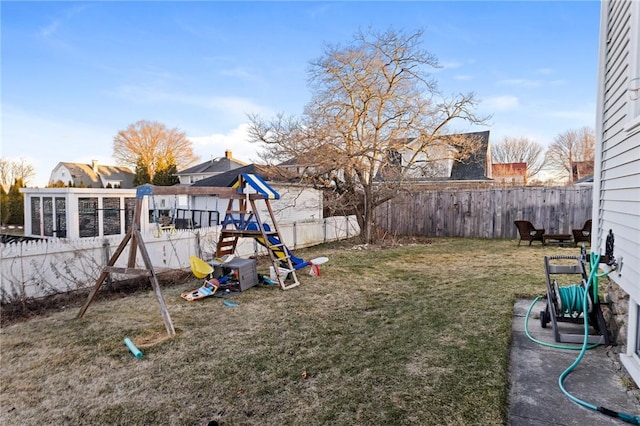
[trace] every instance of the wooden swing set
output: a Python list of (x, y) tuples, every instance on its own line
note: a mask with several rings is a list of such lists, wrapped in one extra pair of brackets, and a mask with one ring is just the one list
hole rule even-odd
[[(83, 306), (76, 317), (82, 318), (95, 297), (98, 291), (111, 273), (116, 273), (135, 276), (148, 276), (158, 302), (165, 327), (169, 336), (175, 336), (175, 330), (160, 289), (159, 282), (140, 232), (143, 201), (145, 196), (160, 195), (214, 195), (229, 198), (238, 196), (237, 191), (232, 188), (192, 187), (165, 187), (146, 184), (138, 187), (136, 191), (136, 201), (133, 222), (117, 248), (102, 271)], [(131, 243), (127, 266), (123, 268), (114, 266), (129, 243)], [(145, 269), (135, 267), (138, 250), (145, 265)]]
[[(215, 196), (230, 199), (217, 248), (216, 256), (222, 256), (235, 250), (237, 239), (242, 237), (261, 238), (267, 241), (272, 236), (280, 237), (272, 210), (268, 198), (279, 198), (278, 194), (274, 191), (260, 178), (254, 175), (239, 175), (233, 187), (156, 186), (148, 184), (137, 187), (133, 222), (123, 239), (105, 266), (76, 318), (82, 318), (101, 287), (111, 273), (139, 276), (148, 276), (158, 302), (165, 327), (169, 336), (175, 336), (175, 330), (160, 289), (159, 282), (143, 239), (140, 233), (142, 208), (144, 196), (165, 195), (202, 195)], [(288, 256), (283, 259), (277, 256), (272, 246), (268, 251), (275, 271), (283, 261), (289, 265), (288, 271), (293, 279), (293, 284), (288, 286), (284, 284), (285, 277), (278, 276), (278, 280), (283, 290), (299, 285), (295, 271)], [(260, 218), (254, 201), (259, 199), (264, 200), (275, 229), (269, 232)], [(130, 242), (131, 244), (126, 268), (114, 266)], [(257, 229), (250, 230), (243, 226), (238, 226), (231, 217), (239, 217), (241, 222), (248, 223), (249, 219), (257, 222)], [(146, 268), (135, 268), (138, 250)], [(248, 193), (245, 189), (248, 183), (259, 189), (257, 193)], [(239, 202), (240, 206), (234, 206), (234, 200)]]

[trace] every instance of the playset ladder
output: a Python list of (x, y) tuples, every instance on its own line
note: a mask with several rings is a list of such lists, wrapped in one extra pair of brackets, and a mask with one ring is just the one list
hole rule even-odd
[[(282, 289), (286, 290), (295, 287), (300, 284), (291, 260), (291, 256), (285, 245), (278, 229), (276, 220), (268, 198), (260, 194), (240, 194), (230, 198), (222, 225), (216, 252), (217, 257), (234, 253), (239, 238), (252, 238), (260, 240), (266, 247), (278, 282)], [(267, 230), (264, 223), (261, 219), (256, 204), (256, 200), (264, 200), (270, 217), (271, 227)], [(287, 273), (280, 274), (284, 263)], [(292, 279), (292, 283), (286, 284), (287, 277)], [(278, 252), (284, 253), (278, 257)]]

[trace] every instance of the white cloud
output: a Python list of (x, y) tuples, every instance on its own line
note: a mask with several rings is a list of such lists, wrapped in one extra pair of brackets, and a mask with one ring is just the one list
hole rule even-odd
[(474, 76), (469, 75), (465, 75), (461, 74), (460, 75), (456, 75), (455, 74), (454, 79), (462, 81), (468, 81), (474, 79)]
[(455, 69), (460, 67), (464, 64), (458, 61), (443, 61), (439, 63), (440, 67), (436, 70), (440, 71), (450, 69)]
[(554, 73), (554, 70), (551, 68), (538, 68), (540, 69), (536, 70), (537, 73), (543, 75), (550, 75)]
[(530, 88), (535, 87), (539, 87), (543, 84), (541, 80), (521, 79), (504, 79), (506, 80), (501, 80), (497, 82), (497, 84), (515, 87), (528, 87)]
[(233, 68), (224, 69), (220, 71), (220, 75), (227, 77), (232, 77), (247, 80), (256, 80), (257, 76), (251, 73), (242, 67), (235, 67)]
[(545, 80), (533, 79), (520, 78), (516, 79), (506, 79), (498, 81), (497, 84), (507, 86), (513, 87), (528, 88), (534, 88), (546, 86), (556, 86), (564, 84), (564, 80)]
[(249, 98), (228, 96), (216, 96), (196, 95), (174, 92), (163, 91), (150, 87), (130, 85), (120, 86), (114, 91), (109, 92), (110, 95), (133, 103), (147, 103), (151, 104), (164, 103), (172, 105), (184, 105), (213, 110), (226, 116), (236, 118), (237, 120), (245, 118), (247, 113), (265, 114), (267, 115), (271, 113), (269, 109), (257, 104)]
[(511, 110), (517, 108), (519, 105), (519, 101), (518, 97), (510, 95), (503, 96), (499, 96), (486, 98), (481, 100), (481, 106), (483, 110), (490, 110), (498, 111)]
[[(560, 110), (543, 112), (540, 116), (545, 117), (557, 118), (568, 121), (569, 127), (575, 127), (586, 126), (595, 127), (595, 105), (592, 109), (586, 110)], [(575, 124), (570, 124), (572, 122)]]
[(55, 34), (58, 29), (59, 28), (61, 23), (58, 19), (54, 20), (48, 25), (40, 29), (39, 34), (45, 39), (50, 37)]
[(188, 138), (193, 144), (194, 152), (199, 155), (202, 161), (224, 156), (226, 150), (231, 151), (233, 158), (248, 163), (259, 162), (257, 153), (261, 145), (249, 142), (248, 132), (249, 124), (245, 123), (225, 134), (216, 133), (206, 136), (188, 136)]

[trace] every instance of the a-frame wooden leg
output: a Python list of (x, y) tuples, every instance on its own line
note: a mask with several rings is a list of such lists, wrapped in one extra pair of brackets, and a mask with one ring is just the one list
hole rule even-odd
[(154, 270), (148, 253), (138, 230), (134, 230), (133, 235), (134, 241), (140, 251), (140, 253), (147, 268), (151, 273), (150, 281), (160, 308), (163, 319), (167, 332), (171, 337), (175, 336), (175, 330), (163, 297), (160, 288), (158, 280)]
[[(109, 274), (105, 269), (101, 274), (89, 295), (87, 300), (84, 305), (79, 312), (76, 318), (82, 318), (88, 307), (92, 302), (95, 296)], [(131, 240), (132, 234), (132, 229), (130, 229), (125, 236), (112, 256), (107, 265), (108, 266), (113, 266), (117, 260), (124, 250), (127, 244)]]

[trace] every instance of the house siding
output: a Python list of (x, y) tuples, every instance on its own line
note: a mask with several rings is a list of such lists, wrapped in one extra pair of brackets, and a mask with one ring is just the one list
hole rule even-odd
[(640, 77), (638, 62), (639, 49), (638, 30), (640, 7), (636, 1), (602, 1), (599, 78), (598, 93), (596, 160), (594, 179), (594, 231), (592, 245), (594, 252), (605, 254), (607, 236), (611, 230), (615, 238), (614, 255), (619, 264), (618, 269), (608, 276), (629, 298), (628, 309), (618, 309), (619, 312), (629, 312), (625, 326), (629, 328), (626, 337), (626, 353), (620, 356), (636, 382), (640, 384), (640, 360), (635, 353), (637, 330), (636, 325), (637, 305), (640, 301), (640, 134), (633, 111), (638, 109), (629, 95), (629, 84), (632, 79)]
[[(323, 218), (323, 203), (322, 192), (316, 189), (291, 185), (281, 185), (270, 183), (271, 186), (279, 193), (281, 198), (270, 202), (273, 211), (278, 224), (319, 220)], [(193, 196), (189, 201), (189, 207), (185, 203), (186, 198), (178, 200), (183, 203), (177, 206), (181, 209), (187, 209), (213, 211), (217, 211), (221, 222), (224, 219), (229, 200), (228, 199), (209, 196)], [(256, 205), (259, 209), (258, 213), (263, 220), (269, 218), (269, 214), (265, 203), (258, 201)]]

